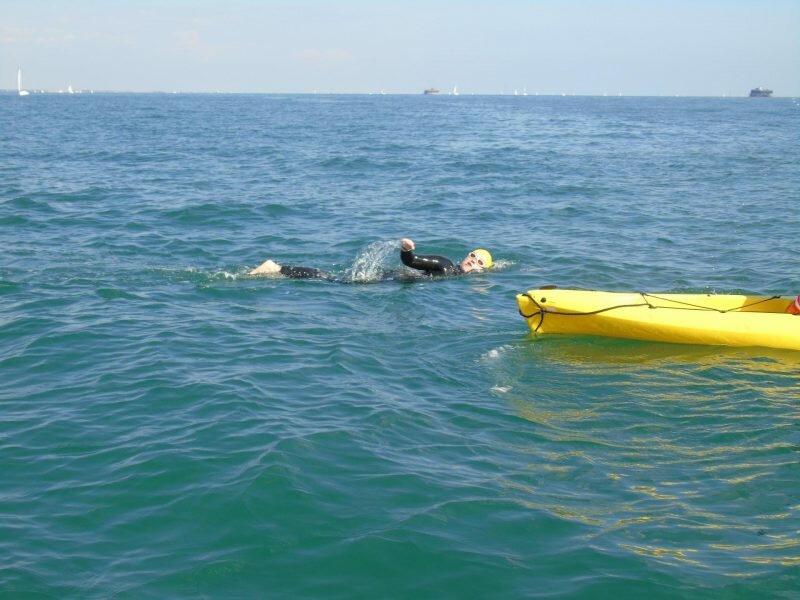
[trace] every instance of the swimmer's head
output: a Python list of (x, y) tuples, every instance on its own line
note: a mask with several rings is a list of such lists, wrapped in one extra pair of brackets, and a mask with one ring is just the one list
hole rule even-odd
[(490, 253), (484, 249), (476, 249), (468, 254), (462, 261), (460, 265), (463, 272), (479, 271), (491, 268), (493, 261)]

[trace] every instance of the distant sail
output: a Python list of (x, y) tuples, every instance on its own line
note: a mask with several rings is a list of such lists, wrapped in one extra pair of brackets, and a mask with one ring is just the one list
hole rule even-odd
[(21, 81), (22, 79), (22, 73), (21, 68), (18, 67), (17, 88), (19, 97), (20, 96), (25, 96), (30, 95), (28, 91), (22, 89)]

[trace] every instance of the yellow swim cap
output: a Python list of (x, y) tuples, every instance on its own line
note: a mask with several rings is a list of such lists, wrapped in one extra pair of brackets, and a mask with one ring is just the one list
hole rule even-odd
[(483, 249), (477, 249), (473, 251), (474, 255), (482, 260), (484, 264), (484, 268), (489, 269), (493, 264), (492, 256), (487, 250)]

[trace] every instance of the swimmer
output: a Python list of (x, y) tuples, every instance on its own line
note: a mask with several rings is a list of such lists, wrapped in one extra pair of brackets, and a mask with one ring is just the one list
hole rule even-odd
[[(471, 252), (458, 264), (443, 256), (435, 255), (415, 255), (415, 244), (411, 239), (403, 238), (401, 242), (401, 248), (400, 257), (403, 264), (413, 269), (420, 271), (429, 276), (454, 276), (487, 270), (492, 267), (493, 261), (490, 253), (484, 249), (476, 249)], [(303, 278), (326, 279), (332, 278), (331, 275), (314, 268), (281, 265), (272, 260), (268, 260), (249, 272), (252, 276), (267, 275), (281, 275), (292, 278)]]
[(476, 249), (471, 252), (457, 265), (446, 257), (435, 255), (415, 255), (415, 243), (409, 239), (402, 239), (401, 244), (401, 261), (407, 266), (424, 272), (428, 275), (457, 275), (486, 270), (492, 267), (493, 261), (490, 253), (483, 249)]

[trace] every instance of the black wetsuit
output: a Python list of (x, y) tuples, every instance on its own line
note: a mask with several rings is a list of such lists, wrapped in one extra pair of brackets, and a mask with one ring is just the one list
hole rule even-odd
[(437, 276), (450, 276), (463, 274), (460, 265), (456, 265), (449, 259), (445, 257), (436, 255), (415, 255), (413, 250), (401, 251), (401, 260), (405, 265), (414, 269), (424, 271), (426, 275)]
[[(401, 251), (401, 261), (408, 267), (421, 271), (430, 276), (452, 276), (464, 274), (461, 268), (446, 257), (435, 255), (415, 255), (413, 251)], [(333, 275), (314, 268), (294, 266), (281, 266), (280, 274), (291, 278), (328, 279), (336, 279)], [(397, 273), (390, 272), (385, 274), (384, 279), (397, 279)]]

